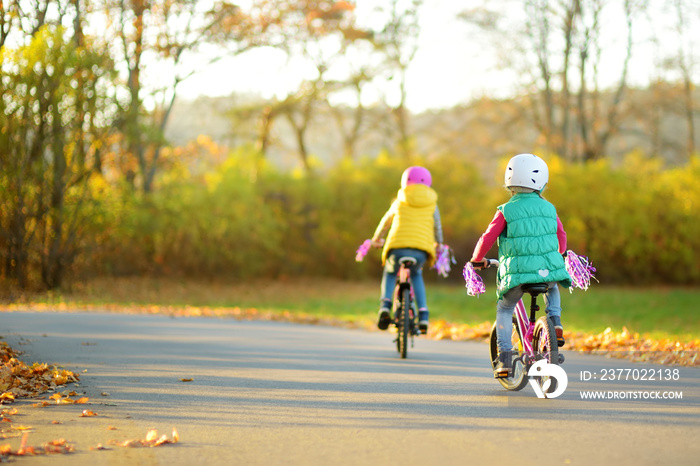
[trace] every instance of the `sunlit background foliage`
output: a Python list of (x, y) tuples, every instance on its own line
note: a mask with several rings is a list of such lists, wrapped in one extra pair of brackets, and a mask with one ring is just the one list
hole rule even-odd
[[(397, 191), (404, 162), (388, 155), (342, 164), (315, 178), (282, 172), (270, 166), (254, 167), (248, 162), (255, 156), (242, 150), (198, 176), (185, 175), (168, 179), (148, 198), (125, 190), (99, 203), (102, 213), (89, 218), (110, 220), (105, 224), (92, 226), (102, 232), (84, 239), (91, 259), (79, 273), (118, 274), (159, 274), (194, 277), (219, 276), (243, 279), (290, 277), (302, 275), (349, 278), (374, 277), (379, 267), (376, 253), (360, 265), (353, 262), (355, 248), (372, 233)], [(551, 180), (544, 196), (556, 205), (568, 234), (569, 248), (580, 254), (589, 255), (598, 268), (597, 276), (603, 283), (650, 284), (659, 283), (692, 284), (700, 281), (700, 225), (694, 220), (700, 201), (700, 189), (695, 181), (700, 175), (700, 162), (696, 157), (688, 165), (660, 171), (659, 162), (632, 154), (617, 168), (604, 161), (581, 165), (550, 157)], [(474, 245), (494, 214), (496, 206), (508, 200), (508, 193), (500, 186), (501, 171), (485, 181), (473, 167), (452, 156), (422, 162), (433, 172), (446, 240), (455, 250), (460, 268), (470, 257)]]
[[(236, 5), (223, 1), (0, 1), (0, 282), (7, 287), (52, 289), (97, 276), (221, 277), (233, 280), (310, 276), (356, 279), (377, 278), (378, 253), (357, 265), (353, 252), (372, 232), (397, 192), (401, 172), (410, 164), (423, 164), (433, 172), (447, 243), (454, 248), (460, 269), (500, 203), (507, 201), (501, 174), (508, 158), (518, 152), (537, 152), (551, 164), (551, 181), (544, 195), (555, 204), (569, 234), (569, 248), (592, 259), (603, 284), (700, 284), (700, 192), (697, 148), (697, 38), (690, 34), (700, 17), (695, 2), (562, 1), (554, 8), (542, 7), (546, 2), (527, 2), (520, 30), (497, 7), (513, 3), (505, 0), (462, 12), (465, 31), (482, 41), (493, 35), (509, 39), (489, 43), (494, 47), (515, 47), (491, 51), (504, 58), (503, 68), (521, 78), (510, 97), (484, 96), (442, 110), (415, 115), (407, 108), (407, 74), (417, 51), (423, 0), (377, 2), (371, 21), (358, 16), (356, 2), (255, 0)], [(271, 98), (250, 97), (215, 112), (230, 130), (221, 138), (199, 134), (212, 129), (208, 119), (179, 127), (175, 119), (178, 86), (210, 62), (262, 48), (273, 48), (306, 63), (312, 72), (291, 92)], [(642, 40), (633, 33), (649, 25), (653, 7), (666, 14), (672, 39), (645, 81), (628, 69)], [(612, 27), (625, 39), (614, 43), (621, 58), (610, 85), (598, 80), (603, 55), (614, 46), (599, 42)], [(616, 13), (605, 22), (595, 21), (609, 9)], [(193, 127), (198, 133), (180, 140)]]

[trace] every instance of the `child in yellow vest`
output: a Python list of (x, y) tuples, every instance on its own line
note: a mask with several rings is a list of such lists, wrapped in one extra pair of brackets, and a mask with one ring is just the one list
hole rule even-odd
[[(430, 172), (425, 167), (413, 166), (405, 170), (402, 176), (400, 189), (396, 199), (381, 220), (372, 238), (372, 245), (376, 247), (384, 246), (382, 254), (382, 262), (384, 266), (381, 288), (381, 301), (377, 327), (382, 330), (387, 329), (391, 321), (392, 293), (395, 285), (398, 268), (398, 260), (402, 257), (413, 257), (417, 262), (411, 268), (411, 280), (418, 309), (419, 325), (422, 334), (427, 332), (429, 318), (424, 281), (422, 275), (422, 267), (427, 262), (431, 267), (436, 261), (436, 246), (443, 241), (439, 210), (437, 206), (437, 193), (431, 188), (432, 180)], [(388, 233), (386, 241), (382, 238)]]

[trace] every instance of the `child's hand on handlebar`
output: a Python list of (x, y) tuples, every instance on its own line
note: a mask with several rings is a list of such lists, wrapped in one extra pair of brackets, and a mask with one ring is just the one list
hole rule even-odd
[(470, 260), (470, 263), (475, 270), (481, 270), (485, 268), (486, 266), (485, 261), (478, 261)]
[(472, 259), (470, 262), (475, 270), (480, 270), (492, 267), (497, 267), (499, 264), (498, 260), (494, 259), (484, 259), (480, 261), (476, 261)]
[(376, 248), (380, 248), (384, 246), (385, 242), (385, 239), (383, 238), (376, 239), (372, 238), (371, 241), (372, 246)]

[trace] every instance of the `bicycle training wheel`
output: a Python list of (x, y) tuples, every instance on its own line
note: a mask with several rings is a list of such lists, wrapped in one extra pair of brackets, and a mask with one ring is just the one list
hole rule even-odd
[[(527, 373), (528, 369), (519, 358), (523, 357), (523, 345), (520, 336), (519, 326), (515, 317), (513, 317), (512, 326), (512, 343), (513, 359), (519, 359), (513, 363), (512, 373), (511, 377), (497, 379), (505, 389), (512, 391), (518, 391), (522, 389), (527, 385), (528, 381)], [(492, 368), (495, 369), (495, 361), (498, 355), (497, 340), (496, 323), (493, 324), (490, 339), (490, 353)]]
[[(545, 359), (548, 363), (555, 364), (559, 364), (558, 346), (554, 326), (551, 320), (547, 316), (543, 316), (536, 320), (533, 337), (533, 347), (536, 353), (537, 359)], [(555, 391), (557, 387), (557, 383), (556, 378), (544, 377), (535, 377), (535, 379), (542, 388), (544, 393), (551, 393)]]

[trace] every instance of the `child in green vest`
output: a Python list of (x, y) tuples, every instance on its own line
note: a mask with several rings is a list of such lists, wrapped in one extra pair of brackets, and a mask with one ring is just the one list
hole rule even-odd
[(544, 199), (541, 194), (548, 182), (548, 166), (542, 159), (532, 154), (519, 154), (510, 159), (505, 172), (505, 186), (511, 193), (511, 199), (499, 207), (494, 218), (478, 242), (472, 255), (472, 262), (481, 262), (494, 244), (498, 241), (499, 266), (497, 276), (497, 311), (496, 324), (499, 355), (494, 367), (494, 378), (508, 377), (511, 371), (512, 331), (512, 317), (516, 305), (523, 295), (521, 285), (531, 283), (547, 283), (550, 287), (544, 295), (547, 314), (554, 324), (559, 347), (564, 345), (564, 341), (561, 320), (561, 303), (558, 285), (571, 287), (571, 279), (565, 267), (563, 255), (566, 250), (566, 233), (553, 205)]
[[(441, 244), (443, 240), (439, 210), (437, 206), (437, 193), (431, 188), (432, 178), (430, 172), (425, 167), (413, 166), (403, 172), (400, 189), (396, 199), (381, 220), (371, 240), (373, 246), (379, 247), (383, 246), (382, 261), (384, 268), (381, 286), (381, 301), (377, 325), (379, 329), (386, 330), (391, 322), (392, 295), (398, 271), (398, 260), (402, 257), (413, 257), (417, 263), (411, 267), (411, 280), (418, 309), (419, 328), (424, 335), (427, 331), (429, 318), (424, 281), (422, 275), (422, 267), (427, 262), (431, 267), (436, 259), (436, 243)], [(386, 234), (388, 239), (383, 239)]]

